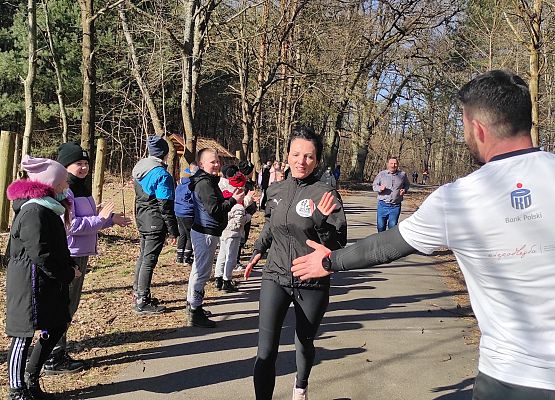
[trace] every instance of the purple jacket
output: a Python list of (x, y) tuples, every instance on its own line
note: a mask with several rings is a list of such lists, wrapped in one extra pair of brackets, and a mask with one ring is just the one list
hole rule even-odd
[(105, 219), (98, 216), (95, 202), (92, 196), (86, 197), (75, 197), (72, 191), (68, 189), (68, 199), (73, 205), (70, 210), (71, 224), (67, 231), (67, 240), (69, 249), (72, 257), (83, 257), (97, 254), (97, 232), (102, 229), (113, 226), (112, 218)]

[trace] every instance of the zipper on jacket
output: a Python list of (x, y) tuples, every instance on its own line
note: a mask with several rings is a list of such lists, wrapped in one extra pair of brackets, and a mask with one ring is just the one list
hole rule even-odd
[[(288, 234), (289, 246), (289, 254), (290, 256), (289, 265), (290, 283), (293, 290), (293, 294), (294, 296), (295, 280), (294, 276), (291, 270), (293, 259), (293, 244), (291, 238), (291, 234), (288, 227), (288, 217), (289, 211), (291, 207), (294, 203), (297, 195), (298, 194), (298, 190), (302, 181), (295, 179), (291, 179), (294, 183), (294, 192), (288, 207), (285, 219)], [(299, 297), (300, 299), (300, 292)]]
[(292, 178), (292, 181), (295, 185), (294, 189), (293, 194), (287, 208), (285, 216), (285, 224), (287, 231), (288, 235), (289, 253), (290, 261), (289, 259), (289, 264), (288, 269), (289, 267), (290, 281), (291, 287), (293, 288), (294, 283), (294, 279), (293, 274), (291, 271), (293, 252), (291, 237), (291, 234), (289, 230), (288, 219), (288, 215), (297, 193), (297, 183)]

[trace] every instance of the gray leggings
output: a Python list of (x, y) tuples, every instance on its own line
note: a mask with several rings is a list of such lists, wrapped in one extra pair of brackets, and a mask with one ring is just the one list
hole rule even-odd
[(296, 386), (302, 388), (307, 386), (310, 372), (313, 365), (315, 356), (314, 339), (329, 302), (329, 288), (311, 289), (302, 289), (283, 287), (273, 281), (263, 279), (261, 285), (259, 305), (259, 331), (258, 350), (254, 370), (254, 380), (256, 400), (272, 400), (276, 374), (275, 367), (282, 327), (289, 305), (293, 302), (295, 313), (295, 341), (297, 374), (296, 379)]
[(500, 381), (480, 372), (479, 372), (475, 381), (473, 393), (473, 400), (555, 400), (555, 391), (551, 390), (534, 388), (516, 385)]

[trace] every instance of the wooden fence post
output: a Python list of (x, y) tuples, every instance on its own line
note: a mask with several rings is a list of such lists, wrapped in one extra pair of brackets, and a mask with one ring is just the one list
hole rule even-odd
[(104, 181), (105, 159), (106, 147), (106, 143), (104, 138), (99, 138), (97, 141), (96, 156), (94, 172), (93, 189), (93, 197), (97, 205), (102, 204), (103, 187)]
[(0, 231), (6, 231), (9, 224), (9, 211), (10, 201), (7, 199), (6, 190), (8, 186), (12, 181), (12, 173), (15, 145), (15, 134), (8, 131), (1, 131), (0, 136), (0, 160), (4, 161), (0, 165)]

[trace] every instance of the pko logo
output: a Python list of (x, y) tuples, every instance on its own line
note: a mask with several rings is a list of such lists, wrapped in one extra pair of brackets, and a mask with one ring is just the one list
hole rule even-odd
[(517, 183), (517, 187), (518, 189), (511, 192), (511, 204), (513, 208), (518, 209), (525, 209), (531, 206), (532, 202), (530, 190), (522, 188), (523, 185), (521, 183)]

